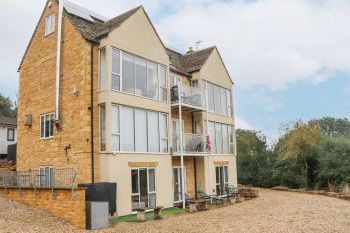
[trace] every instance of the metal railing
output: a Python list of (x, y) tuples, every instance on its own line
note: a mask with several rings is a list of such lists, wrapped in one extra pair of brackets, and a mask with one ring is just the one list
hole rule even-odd
[[(205, 108), (205, 91), (199, 88), (194, 87), (190, 86), (186, 86), (176, 85), (171, 88), (171, 99), (172, 103), (177, 103), (181, 102), (181, 103), (201, 108)], [(180, 92), (179, 90), (180, 87)]]
[[(186, 153), (207, 153), (207, 143), (206, 136), (202, 134), (195, 134), (183, 133), (183, 152)], [(176, 153), (180, 153), (180, 133), (176, 133), (173, 137), (173, 151)]]
[(0, 187), (5, 189), (10, 188), (18, 188), (19, 190), (22, 188), (33, 188), (35, 191), (39, 188), (49, 188), (53, 191), (58, 188), (67, 189), (72, 189), (74, 195), (74, 184), (76, 176), (76, 171), (72, 168), (63, 168), (59, 169), (53, 168), (48, 167), (37, 170), (21, 171), (4, 171), (0, 172)]

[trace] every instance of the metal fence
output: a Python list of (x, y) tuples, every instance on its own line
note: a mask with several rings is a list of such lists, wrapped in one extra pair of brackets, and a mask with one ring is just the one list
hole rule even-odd
[(74, 192), (74, 183), (76, 176), (76, 171), (72, 168), (64, 168), (58, 169), (51, 167), (45, 167), (37, 170), (21, 171), (4, 171), (0, 172), (0, 188), (32, 188), (35, 190), (39, 188), (49, 188), (53, 190), (59, 188), (72, 189)]

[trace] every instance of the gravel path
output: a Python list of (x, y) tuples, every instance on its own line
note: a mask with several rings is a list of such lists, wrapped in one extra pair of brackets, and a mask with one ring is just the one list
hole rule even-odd
[[(109, 229), (98, 231), (98, 233), (117, 232), (197, 232), (203, 233), (208, 232), (300, 232), (350, 232), (350, 202), (333, 198), (322, 196), (288, 192), (284, 192), (265, 190), (260, 190), (260, 198), (233, 205), (199, 213), (168, 217), (160, 221), (149, 221), (145, 223), (120, 223)], [(0, 232), (74, 232), (73, 228), (63, 221), (43, 212), (31, 209), (22, 205), (0, 199)]]

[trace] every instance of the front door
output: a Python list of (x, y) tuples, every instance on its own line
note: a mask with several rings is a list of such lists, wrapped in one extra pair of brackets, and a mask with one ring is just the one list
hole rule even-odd
[(226, 188), (229, 183), (228, 182), (228, 167), (226, 166), (217, 166), (216, 169), (216, 193), (218, 196), (222, 196), (226, 194)]
[[(182, 202), (182, 176), (181, 167), (173, 167), (173, 176), (174, 194), (174, 202), (177, 203)], [(184, 174), (185, 186), (185, 191), (186, 189), (186, 174)], [(187, 170), (185, 169), (184, 169), (185, 171)]]

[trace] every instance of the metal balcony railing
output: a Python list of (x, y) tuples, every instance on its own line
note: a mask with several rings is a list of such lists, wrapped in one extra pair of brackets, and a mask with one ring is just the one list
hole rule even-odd
[[(207, 153), (207, 147), (206, 142), (207, 144), (206, 136), (202, 134), (193, 134), (183, 133), (183, 152), (186, 153)], [(176, 153), (180, 153), (180, 133), (176, 133), (173, 137), (173, 151)]]
[(67, 189), (71, 189), (74, 194), (74, 184), (76, 176), (76, 171), (72, 168), (68, 168), (56, 169), (52, 168), (49, 170), (42, 169), (38, 170), (20, 171), (4, 171), (0, 172), (0, 187), (5, 189), (10, 188), (19, 188), (17, 189), (26, 188), (33, 188), (35, 191), (39, 188), (49, 188), (53, 190), (58, 188)]
[[(171, 88), (171, 99), (172, 103), (180, 103), (200, 108), (205, 108), (205, 91), (201, 89), (190, 86), (186, 86), (176, 85)], [(179, 90), (180, 87), (180, 92)]]

